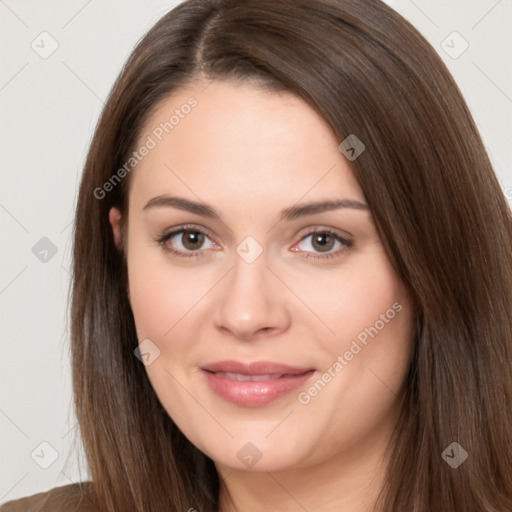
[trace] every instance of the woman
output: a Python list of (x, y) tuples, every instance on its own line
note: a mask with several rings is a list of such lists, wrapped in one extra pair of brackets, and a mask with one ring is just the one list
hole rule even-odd
[(512, 306), (512, 218), (474, 123), (458, 89), (438, 55), (417, 31), (384, 3), (356, 0), (306, 0), (210, 1), (188, 0), (164, 16), (137, 46), (116, 83), (96, 129), (83, 174), (76, 213), (72, 309), (72, 350), (76, 410), (92, 480), (7, 504), (0, 510), (203, 511), (309, 510), (502, 512), (512, 510), (511, 374)]

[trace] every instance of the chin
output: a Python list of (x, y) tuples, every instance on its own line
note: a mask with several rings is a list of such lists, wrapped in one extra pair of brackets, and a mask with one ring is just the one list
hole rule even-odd
[(241, 443), (232, 440), (220, 451), (217, 446), (212, 450), (203, 450), (205, 454), (211, 458), (219, 469), (226, 468), (233, 470), (247, 472), (276, 472), (305, 467), (308, 465), (306, 460), (307, 454), (297, 450), (297, 445), (288, 447), (281, 444), (251, 442), (249, 441)]

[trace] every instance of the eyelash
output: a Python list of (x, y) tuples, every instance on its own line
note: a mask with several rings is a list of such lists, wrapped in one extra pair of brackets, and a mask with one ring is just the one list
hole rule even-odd
[[(204, 257), (205, 255), (201, 250), (189, 252), (184, 252), (170, 248), (166, 245), (167, 241), (177, 235), (188, 231), (190, 232), (202, 234), (209, 238), (211, 238), (206, 232), (192, 225), (187, 225), (179, 228), (168, 233), (164, 233), (155, 240), (165, 251), (174, 256), (185, 258), (193, 258)], [(303, 257), (308, 259), (311, 258), (315, 260), (327, 260), (331, 258), (339, 256), (353, 246), (353, 242), (342, 237), (334, 231), (327, 229), (317, 229), (319, 230), (310, 231), (300, 239), (299, 243), (311, 236), (317, 234), (322, 234), (330, 236), (336, 241), (340, 242), (344, 247), (334, 252), (326, 253), (319, 256), (306, 251)]]

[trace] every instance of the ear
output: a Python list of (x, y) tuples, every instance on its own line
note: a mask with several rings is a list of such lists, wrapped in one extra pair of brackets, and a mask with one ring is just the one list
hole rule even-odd
[[(111, 225), (113, 233), (114, 242), (118, 250), (122, 252), (122, 243), (123, 245), (122, 236), (122, 216), (120, 211), (117, 207), (112, 207), (109, 212), (109, 221)], [(127, 298), (131, 305), (131, 302), (129, 284), (127, 282), (126, 288)]]
[(114, 241), (116, 246), (118, 250), (122, 250), (122, 235), (121, 218), (122, 218), (120, 210), (116, 207), (112, 207), (109, 212), (109, 221), (112, 227)]

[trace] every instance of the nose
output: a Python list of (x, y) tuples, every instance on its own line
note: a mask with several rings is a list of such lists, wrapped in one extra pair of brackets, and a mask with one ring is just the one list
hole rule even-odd
[(220, 285), (217, 291), (215, 317), (215, 323), (217, 328), (236, 338), (246, 340), (254, 340), (265, 336), (270, 337), (287, 330), (290, 324), (289, 297), (286, 286), (276, 277), (275, 272), (268, 268), (267, 254), (263, 252), (255, 261), (248, 263), (236, 254), (234, 258), (234, 266)]

